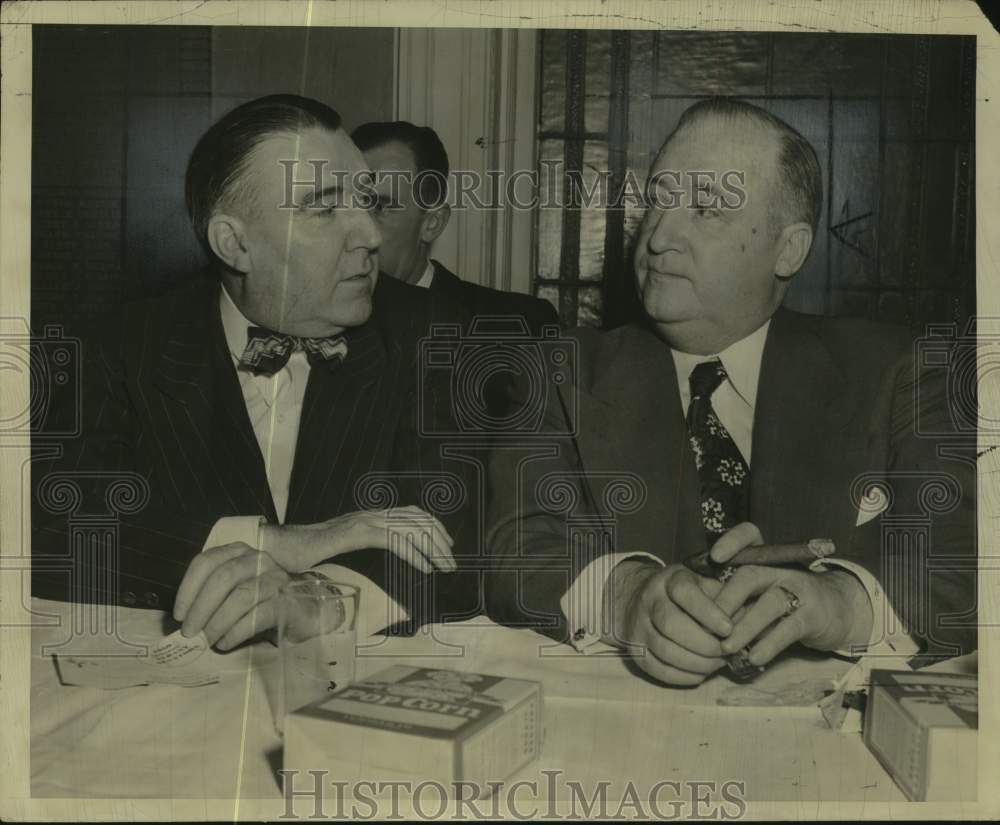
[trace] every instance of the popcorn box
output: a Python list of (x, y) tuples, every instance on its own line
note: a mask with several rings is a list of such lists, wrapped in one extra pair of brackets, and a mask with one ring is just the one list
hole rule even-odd
[(542, 736), (542, 685), (538, 682), (451, 670), (394, 665), (285, 717), (283, 765), (286, 770), (298, 771), (304, 778), (310, 770), (327, 770), (328, 781), (355, 782), (437, 781), (451, 793), (455, 782), (473, 782), (483, 789), (480, 799), (490, 794), (489, 784), (502, 782), (539, 756)]
[(976, 676), (875, 669), (871, 671), (871, 684), (864, 722), (864, 741), (911, 801), (976, 801), (978, 792), (977, 782), (978, 682)]

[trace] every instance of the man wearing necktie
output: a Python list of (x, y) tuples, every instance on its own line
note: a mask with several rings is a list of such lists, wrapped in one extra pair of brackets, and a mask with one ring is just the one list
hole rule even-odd
[[(941, 452), (954, 430), (943, 380), (919, 370), (908, 331), (871, 322), (802, 315), (781, 307), (786, 291), (810, 251), (822, 207), (822, 178), (815, 152), (801, 134), (757, 106), (715, 98), (688, 108), (660, 151), (650, 171), (647, 212), (638, 237), (634, 264), (647, 320), (606, 332), (578, 330), (576, 386), (551, 387), (546, 409), (549, 455), (523, 456), (499, 452), (494, 459), (489, 545), (501, 568), (488, 587), (489, 612), (501, 622), (531, 626), (585, 651), (611, 644), (628, 650), (645, 672), (668, 684), (696, 685), (749, 645), (749, 664), (762, 667), (795, 642), (824, 652), (951, 655), (975, 649), (975, 478), (972, 463)], [(803, 542), (820, 537), (834, 539), (837, 554), (808, 568), (741, 566), (727, 581), (695, 575), (681, 561), (709, 549), (720, 563), (751, 544)], [(894, 546), (883, 531), (888, 519), (926, 508), (924, 484), (942, 479), (955, 494), (929, 515), (930, 548)], [(870, 478), (888, 494), (884, 513), (859, 506), (858, 484)], [(555, 478), (573, 486), (574, 495), (545, 496)], [(592, 524), (599, 535), (586, 542), (570, 534)], [(632, 490), (627, 498), (613, 492), (616, 483)]]
[[(84, 342), (83, 432), (56, 462), (36, 464), (33, 476), (43, 488), (34, 501), (33, 592), (44, 596), (169, 609), (189, 636), (204, 630), (210, 643), (227, 650), (275, 624), (275, 592), (285, 582), (308, 571), (359, 585), (370, 631), (431, 618), (457, 567), (451, 547), (463, 530), (468, 473), (463, 464), (442, 459), (437, 443), (420, 437), (417, 398), (442, 431), (453, 429), (447, 383), (432, 377), (419, 386), (418, 347), (434, 322), (453, 321), (460, 311), (425, 292), (379, 275), (377, 251), (381, 240), (364, 191), (371, 175), (335, 111), (317, 101), (292, 95), (273, 95), (241, 105), (220, 119), (199, 140), (188, 163), (185, 198), (195, 232), (212, 263), (210, 275), (165, 296), (129, 306), (94, 339)], [(65, 571), (70, 524), (44, 493), (45, 479), (78, 473), (88, 508), (102, 504), (102, 479), (123, 474), (145, 489), (146, 505), (120, 517), (117, 556), (99, 554), (69, 580)], [(455, 498), (435, 514), (426, 483), (444, 484)]]

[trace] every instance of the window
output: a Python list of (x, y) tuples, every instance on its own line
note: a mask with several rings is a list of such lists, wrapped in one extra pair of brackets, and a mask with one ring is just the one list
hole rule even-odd
[[(585, 188), (600, 174), (609, 175), (612, 193), (630, 171), (643, 183), (660, 144), (689, 104), (710, 95), (735, 95), (768, 109), (800, 130), (815, 147), (822, 167), (825, 201), (811, 255), (786, 296), (786, 306), (805, 312), (864, 317), (914, 324), (966, 320), (975, 310), (974, 221), (974, 117), (975, 39), (967, 37), (621, 31), (543, 31), (540, 41), (539, 180), (546, 181), (546, 163), (562, 162), (564, 172), (578, 174)], [(564, 323), (611, 327), (637, 317), (638, 311), (630, 249), (641, 217), (641, 210), (584, 207), (538, 210), (536, 294), (555, 303)]]

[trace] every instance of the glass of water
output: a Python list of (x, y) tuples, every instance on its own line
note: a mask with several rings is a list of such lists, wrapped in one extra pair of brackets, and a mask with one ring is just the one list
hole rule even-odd
[(275, 721), (278, 732), (282, 732), (286, 715), (351, 683), (355, 677), (356, 631), (359, 602), (359, 593), (356, 587), (319, 578), (307, 578), (290, 581), (280, 589), (278, 597), (278, 640), (280, 652), (280, 681)]

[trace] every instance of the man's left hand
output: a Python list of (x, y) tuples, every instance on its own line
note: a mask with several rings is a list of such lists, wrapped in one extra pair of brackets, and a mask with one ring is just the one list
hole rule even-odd
[(209, 644), (225, 651), (277, 625), (276, 596), (278, 589), (292, 578), (291, 574), (280, 567), (269, 555), (240, 542), (208, 548), (192, 561), (181, 583), (174, 605), (174, 619), (183, 622), (182, 634), (189, 638), (204, 630)]
[(844, 570), (813, 572), (763, 566), (747, 565), (738, 568), (716, 598), (716, 603), (731, 617), (744, 606), (743, 615), (738, 618), (730, 635), (722, 641), (722, 651), (729, 656), (752, 644), (748, 659), (753, 666), (764, 666), (791, 644), (798, 642), (815, 649), (827, 651), (845, 649), (853, 645), (868, 645), (872, 625), (872, 610), (869, 597), (857, 577)]

